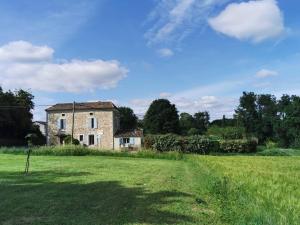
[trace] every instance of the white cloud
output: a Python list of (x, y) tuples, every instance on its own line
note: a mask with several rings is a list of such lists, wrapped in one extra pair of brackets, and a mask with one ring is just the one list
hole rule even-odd
[(204, 24), (207, 17), (210, 13), (215, 7), (223, 4), (229, 0), (164, 0), (158, 0), (156, 6), (149, 16), (146, 24), (150, 24), (150, 27), (145, 34), (145, 37), (148, 41), (149, 45), (158, 43), (163, 42), (175, 41), (179, 41), (186, 37), (189, 34), (196, 28)]
[(254, 42), (260, 42), (267, 39), (277, 37), (281, 35), (285, 31), (284, 25), (284, 21), (282, 13), (279, 8), (276, 0), (256, 0), (254, 1), (245, 2), (237, 3), (231, 3), (217, 16), (209, 19), (208, 22), (211, 27), (218, 32), (219, 32), (228, 36), (236, 38), (240, 40), (250, 40)]
[(278, 72), (276, 71), (264, 69), (261, 70), (256, 73), (256, 77), (259, 78), (265, 78), (275, 76), (279, 75), (278, 74)]
[[(171, 103), (175, 104), (180, 114), (182, 112), (187, 112), (191, 114), (201, 111), (208, 111), (210, 114), (212, 119), (222, 118), (223, 114), (227, 117), (232, 117), (234, 113), (234, 110), (238, 104), (238, 98), (225, 97), (209, 96), (199, 96), (195, 98), (169, 96), (168, 98), (171, 102)], [(151, 103), (155, 99), (135, 99), (129, 102), (129, 106), (134, 109), (135, 113), (139, 115), (144, 115)]]
[(166, 58), (170, 57), (174, 55), (174, 53), (171, 49), (167, 48), (164, 48), (160, 49), (157, 51), (160, 57)]
[[(20, 42), (12, 42), (4, 46), (0, 47), (0, 68), (2, 72), (0, 76), (0, 85), (6, 88), (23, 88), (41, 91), (56, 92), (75, 92), (92, 91), (98, 89), (107, 89), (115, 87), (120, 80), (127, 76), (128, 70), (124, 67), (116, 60), (105, 61), (100, 59), (94, 60), (65, 60), (61, 63), (56, 63), (51, 60), (54, 50), (46, 46), (35, 46), (30, 43), (22, 41)], [(30, 51), (34, 54), (29, 54)]]
[(46, 46), (35, 46), (28, 42), (22, 41), (15, 41), (2, 46), (0, 49), (0, 61), (7, 61), (22, 62), (47, 61), (51, 59), (54, 52), (54, 50)]
[(163, 92), (159, 94), (159, 97), (162, 98), (170, 98), (168, 97), (172, 96), (172, 94), (167, 92)]

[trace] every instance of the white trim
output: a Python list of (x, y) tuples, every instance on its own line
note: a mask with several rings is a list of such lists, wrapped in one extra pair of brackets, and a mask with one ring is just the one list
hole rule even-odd
[[(84, 144), (84, 137), (86, 135), (82, 134), (79, 134), (78, 136), (79, 138), (78, 139), (80, 143), (80, 144)], [(80, 136), (83, 136), (83, 137), (82, 141), (80, 141)]]

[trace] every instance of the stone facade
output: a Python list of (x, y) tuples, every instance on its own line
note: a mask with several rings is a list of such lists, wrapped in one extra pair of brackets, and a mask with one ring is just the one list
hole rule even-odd
[[(81, 144), (86, 145), (91, 147), (95, 147), (103, 149), (114, 149), (114, 135), (119, 128), (119, 116), (117, 108), (110, 108), (106, 109), (96, 108), (83, 107), (79, 107), (79, 109), (75, 109), (74, 116), (74, 138), (79, 140)], [(73, 114), (73, 110), (68, 108), (64, 109), (63, 108), (59, 109), (54, 107), (54, 108), (46, 110), (47, 112), (47, 121), (48, 125), (47, 134), (47, 141), (48, 145), (55, 145), (64, 144), (61, 137), (65, 135), (72, 135)]]

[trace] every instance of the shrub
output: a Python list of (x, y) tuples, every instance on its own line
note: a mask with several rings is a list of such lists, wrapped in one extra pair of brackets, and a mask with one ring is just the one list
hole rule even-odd
[(226, 153), (246, 153), (255, 152), (257, 148), (257, 145), (258, 143), (256, 139), (253, 138), (251, 139), (230, 140), (220, 140), (220, 151)]
[(278, 147), (276, 142), (272, 141), (273, 140), (270, 140), (266, 141), (266, 148), (269, 149), (273, 149), (277, 147)]
[(201, 133), (199, 129), (195, 128), (190, 128), (187, 133), (188, 136), (199, 135)]
[(154, 136), (154, 142), (152, 146), (155, 150), (162, 152), (169, 151), (181, 151), (183, 150), (182, 146), (183, 144), (183, 140), (179, 136), (172, 134), (167, 134), (165, 135), (160, 135)]
[(184, 151), (192, 153), (207, 154), (210, 152), (217, 152), (219, 149), (219, 144), (218, 140), (214, 139), (210, 137), (206, 136), (194, 135), (196, 136), (191, 136), (187, 138), (185, 142)]
[[(72, 136), (70, 135), (68, 135), (64, 138), (65, 144), (70, 145), (72, 141)], [(75, 145), (79, 145), (80, 144), (79, 140), (78, 140), (74, 138), (73, 139), (73, 143), (71, 144)]]
[(153, 148), (154, 140), (154, 136), (152, 135), (148, 135), (146, 136), (145, 137), (143, 143), (144, 143), (144, 147), (147, 149), (151, 149)]
[(179, 151), (188, 153), (207, 154), (211, 152), (234, 153), (245, 153), (256, 152), (258, 143), (257, 139), (253, 138), (247, 139), (227, 140), (221, 139), (215, 136), (205, 136), (197, 135), (185, 137), (175, 135), (171, 134), (165, 135), (155, 135), (147, 136), (144, 143), (146, 148), (155, 150), (160, 152), (175, 151)]

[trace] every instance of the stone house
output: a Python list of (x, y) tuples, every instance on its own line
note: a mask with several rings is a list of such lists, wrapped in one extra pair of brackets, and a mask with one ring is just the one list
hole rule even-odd
[(59, 145), (64, 144), (64, 138), (68, 135), (73, 134), (74, 139), (79, 139), (80, 144), (101, 149), (114, 149), (131, 148), (129, 147), (137, 148), (141, 148), (142, 132), (130, 131), (133, 136), (128, 137), (128, 131), (120, 131), (120, 121), (118, 108), (111, 102), (102, 102), (71, 103), (63, 103), (54, 105), (46, 109), (47, 119), (47, 145)]

